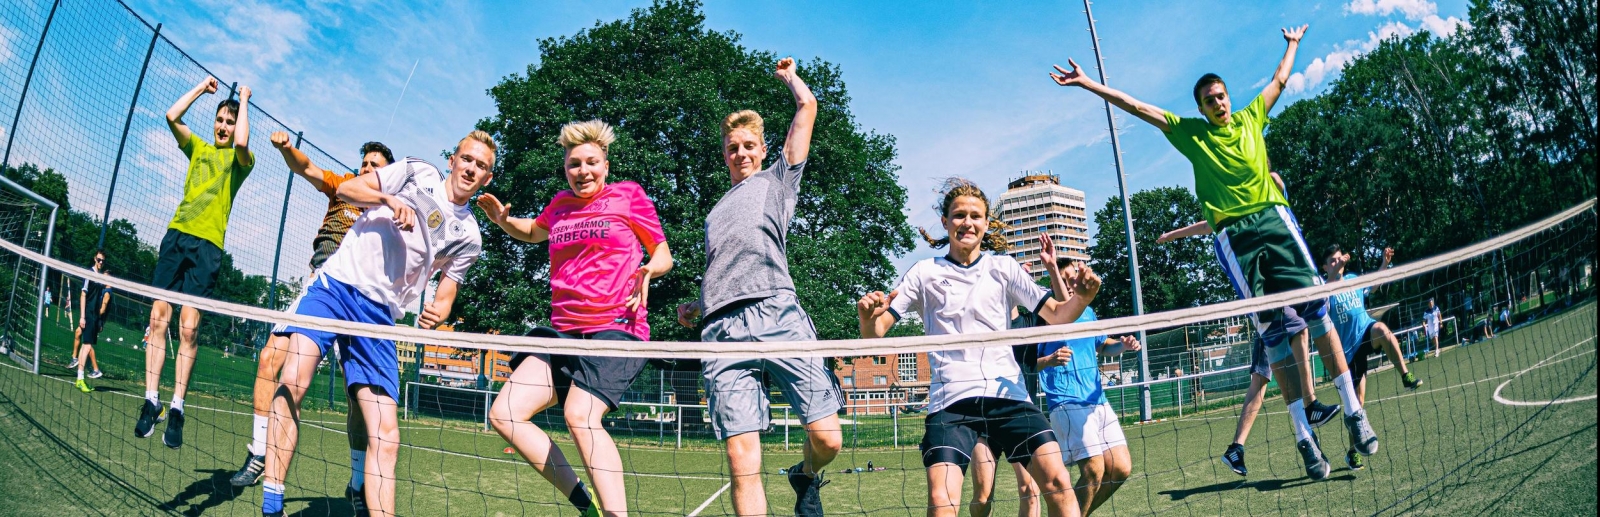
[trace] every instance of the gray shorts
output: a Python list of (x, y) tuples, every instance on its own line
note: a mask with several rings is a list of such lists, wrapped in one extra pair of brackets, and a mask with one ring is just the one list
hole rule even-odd
[[(703, 362), (703, 375), (708, 391), (712, 427), (719, 440), (746, 433), (765, 431), (770, 425), (770, 407), (764, 380), (769, 380), (780, 389), (803, 423), (809, 424), (834, 414), (842, 408), (842, 392), (821, 358), (751, 358), (709, 358)], [(724, 310), (705, 323), (701, 336), (703, 342), (718, 342), (804, 341), (817, 339), (813, 324), (792, 293), (785, 293), (759, 300), (755, 300)]]

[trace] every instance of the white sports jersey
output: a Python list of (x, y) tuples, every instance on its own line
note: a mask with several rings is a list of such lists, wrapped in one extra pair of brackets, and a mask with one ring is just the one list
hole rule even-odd
[(407, 158), (379, 169), (375, 172), (383, 192), (397, 197), (414, 211), (417, 225), (410, 231), (400, 231), (393, 219), (393, 211), (387, 206), (368, 208), (354, 222), (341, 245), (319, 272), (352, 286), (371, 299), (387, 306), (397, 320), (409, 309), (414, 311), (422, 288), (435, 270), (444, 270), (444, 275), (458, 282), (464, 281), (465, 273), (477, 259), (482, 249), (480, 232), (469, 205), (454, 205), (448, 198), (445, 175), (429, 163), (417, 158)]
[[(999, 331), (1009, 328), (1012, 307), (1020, 306), (1036, 311), (1051, 292), (1035, 283), (1029, 273), (1010, 256), (983, 254), (971, 265), (964, 267), (941, 257), (919, 261), (907, 272), (897, 288), (898, 296), (890, 303), (890, 311), (897, 320), (909, 311), (918, 312), (924, 322), (926, 335), (964, 334)], [(929, 398), (929, 413), (936, 412), (961, 399), (984, 396), (1030, 401), (1020, 371), (1009, 347), (988, 347), (928, 353), (932, 374)]]

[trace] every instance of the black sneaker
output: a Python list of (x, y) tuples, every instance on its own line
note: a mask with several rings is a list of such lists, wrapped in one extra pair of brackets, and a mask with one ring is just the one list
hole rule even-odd
[(279, 511), (274, 513), (267, 513), (263, 512), (262, 515), (264, 517), (285, 517), (285, 511)]
[(230, 481), (231, 485), (235, 487), (245, 487), (252, 486), (259, 482), (263, 474), (265, 466), (265, 457), (261, 455), (257, 455), (247, 452), (247, 458), (244, 464), (232, 477)]
[(153, 428), (155, 424), (162, 416), (162, 407), (157, 403), (153, 403), (147, 399), (142, 401), (139, 418), (138, 418), (134, 432), (135, 437), (140, 438), (145, 438), (153, 435)]
[(815, 477), (807, 476), (804, 470), (804, 460), (787, 470), (789, 483), (796, 493), (796, 501), (794, 514), (798, 517), (824, 516), (823, 508), (820, 498), (820, 488), (829, 482), (823, 480), (820, 471)]
[(1413, 372), (1408, 371), (1402, 374), (1402, 382), (1404, 387), (1409, 390), (1416, 390), (1424, 383), (1416, 378)]
[(1248, 472), (1245, 462), (1244, 453), (1244, 448), (1241, 444), (1235, 443), (1229, 446), (1221, 458), (1222, 462), (1235, 473), (1241, 476), (1246, 476)]
[(1323, 404), (1320, 400), (1315, 400), (1305, 408), (1306, 416), (1312, 429), (1318, 428), (1331, 421), (1340, 414), (1342, 406), (1337, 404), (1331, 406)]
[(368, 517), (370, 514), (364, 499), (364, 492), (351, 487), (347, 483), (345, 495), (352, 506), (355, 517)]
[(170, 448), (177, 449), (183, 445), (184, 412), (180, 409), (173, 409), (168, 412), (169, 417), (163, 437), (163, 443)]
[(1330, 467), (1325, 456), (1321, 452), (1315, 436), (1310, 439), (1303, 439), (1298, 442), (1297, 448), (1303, 460), (1308, 477), (1313, 480), (1323, 480), (1330, 474)]

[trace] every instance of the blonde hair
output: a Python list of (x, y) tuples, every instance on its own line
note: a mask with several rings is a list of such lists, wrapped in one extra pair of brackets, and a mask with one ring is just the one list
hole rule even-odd
[(571, 122), (563, 126), (558, 137), (558, 143), (569, 151), (578, 146), (585, 144), (596, 144), (603, 152), (608, 153), (610, 145), (615, 142), (616, 138), (613, 128), (608, 124), (602, 121), (595, 119), (581, 122)]
[[(1009, 227), (992, 212), (991, 204), (982, 189), (968, 179), (957, 177), (946, 178), (938, 191), (941, 195), (941, 201), (933, 207), (940, 211), (941, 217), (948, 217), (950, 208), (957, 198), (965, 196), (975, 197), (983, 203), (988, 225), (979, 249), (1000, 252), (1008, 251), (1011, 247), (1004, 237), (1004, 231)], [(943, 248), (951, 242), (948, 236), (936, 239), (923, 228), (919, 227), (918, 231), (927, 243), (934, 248)]]
[(752, 110), (741, 110), (728, 115), (722, 123), (721, 128), (724, 139), (735, 130), (740, 129), (744, 129), (750, 131), (759, 139), (764, 138), (764, 129), (762, 117), (756, 112)]
[(455, 152), (459, 152), (461, 145), (470, 140), (476, 141), (486, 146), (490, 152), (490, 165), (492, 166), (496, 158), (498, 147), (496, 142), (490, 134), (482, 130), (474, 130), (458, 141)]

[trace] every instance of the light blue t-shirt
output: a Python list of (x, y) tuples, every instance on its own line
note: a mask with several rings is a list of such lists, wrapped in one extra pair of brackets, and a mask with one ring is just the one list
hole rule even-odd
[[(1073, 354), (1069, 364), (1044, 369), (1038, 374), (1040, 389), (1045, 393), (1048, 408), (1054, 408), (1061, 404), (1096, 405), (1108, 403), (1100, 378), (1097, 348), (1106, 340), (1105, 335), (1095, 337), (1051, 342), (1038, 345), (1040, 358), (1046, 356), (1065, 346), (1071, 347)], [(1086, 308), (1076, 323), (1095, 321), (1097, 317), (1091, 308)]]
[[(1365, 340), (1367, 329), (1377, 321), (1369, 316), (1364, 300), (1370, 291), (1370, 287), (1339, 292), (1329, 298), (1332, 311), (1330, 315), (1340, 338), (1347, 360), (1351, 359), (1355, 352)], [(1344, 281), (1354, 279), (1357, 275), (1347, 272), (1343, 277)]]

